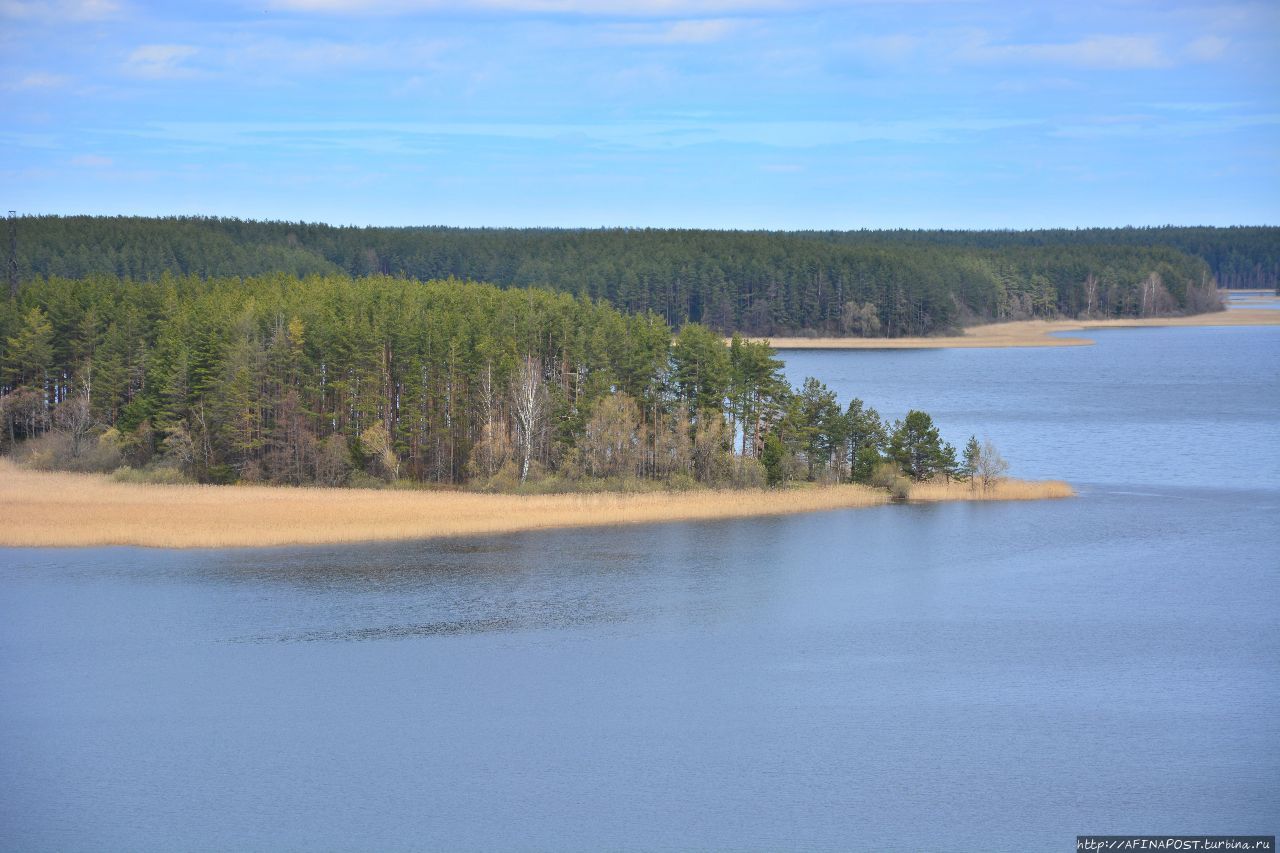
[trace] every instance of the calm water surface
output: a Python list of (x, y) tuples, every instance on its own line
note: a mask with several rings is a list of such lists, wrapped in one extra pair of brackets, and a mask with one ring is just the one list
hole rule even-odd
[(1022, 476), (1059, 476), (1077, 483), (1082, 496), (1066, 502), (882, 508), (787, 518), (516, 535), (455, 542), (253, 551), (173, 552), (132, 549), (0, 551), (0, 848), (16, 850), (613, 849), (1072, 850), (1076, 833), (1276, 833), (1280, 826), (1280, 328), (1091, 331), (1097, 347), (1054, 349), (788, 353), (790, 376), (817, 375), (847, 398), (856, 393), (891, 417), (923, 405), (958, 445), (971, 433), (992, 437)]

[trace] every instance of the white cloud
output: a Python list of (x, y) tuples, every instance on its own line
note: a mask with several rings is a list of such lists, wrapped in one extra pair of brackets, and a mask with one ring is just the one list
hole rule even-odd
[(193, 76), (196, 72), (182, 65), (183, 61), (195, 54), (197, 49), (189, 45), (166, 44), (142, 45), (134, 50), (126, 60), (125, 67), (129, 73), (139, 76), (153, 78), (180, 78)]
[(281, 39), (263, 39), (233, 46), (224, 56), (228, 67), (235, 70), (276, 75), (281, 71), (308, 73), (345, 70), (354, 68), (384, 69), (435, 70), (441, 66), (441, 55), (449, 46), (448, 42), (419, 40), (409, 41), (351, 43), (328, 40), (301, 41)]
[(1222, 57), (1229, 44), (1229, 39), (1213, 35), (1207, 35), (1196, 39), (1187, 46), (1187, 55), (1198, 61), (1210, 61)]
[(99, 20), (116, 16), (121, 11), (121, 7), (112, 0), (68, 0), (61, 4), (64, 14), (78, 20)]
[(1027, 68), (1036, 66), (1048, 69), (1082, 68), (1115, 70), (1165, 68), (1174, 64), (1155, 35), (1095, 35), (1068, 42), (998, 42), (985, 30), (974, 28), (957, 28), (916, 33), (893, 33), (856, 37), (844, 43), (847, 58), (865, 65), (904, 66), (965, 64)]
[(12, 90), (43, 90), (60, 88), (70, 83), (70, 78), (65, 75), (56, 74), (45, 72), (32, 72), (11, 83), (5, 84), (4, 88)]
[(112, 0), (0, 0), (0, 16), (21, 20), (35, 20), (49, 22), (59, 22), (72, 21), (79, 22), (103, 20), (117, 16), (121, 11), (120, 5)]
[(859, 37), (850, 42), (849, 46), (855, 58), (872, 62), (893, 64), (902, 62), (911, 58), (924, 46), (924, 39), (918, 36), (903, 34), (890, 34), (888, 35)]
[(1172, 63), (1163, 50), (1158, 39), (1152, 36), (1126, 36), (1100, 35), (1065, 43), (994, 44), (984, 40), (980, 40), (961, 48), (956, 55), (960, 60), (977, 63), (1000, 63), (1056, 65), (1095, 69), (1145, 69), (1169, 67)]
[(74, 156), (70, 161), (72, 165), (84, 167), (101, 168), (113, 166), (114, 162), (111, 158), (92, 154)]
[(610, 44), (667, 45), (690, 44), (706, 44), (722, 40), (742, 25), (740, 21), (722, 18), (682, 20), (664, 24), (625, 24), (608, 27), (603, 31), (602, 41)]

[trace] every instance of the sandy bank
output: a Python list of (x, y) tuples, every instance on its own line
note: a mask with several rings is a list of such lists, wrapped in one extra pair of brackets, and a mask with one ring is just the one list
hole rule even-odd
[[(775, 491), (760, 491), (524, 496), (479, 494), (460, 492), (212, 486), (139, 485), (114, 482), (105, 476), (31, 471), (0, 459), (0, 545), (56, 547), (126, 545), (157, 547), (246, 547), (412, 539), (516, 532), (538, 529), (746, 517), (881, 505), (889, 501), (885, 492), (855, 485)], [(1070, 496), (1070, 488), (1059, 483), (1021, 484), (1011, 480), (1007, 492), (990, 495), (989, 499), (1026, 499)], [(947, 500), (965, 500), (984, 497), (966, 490)]]
[(1207, 314), (1161, 318), (1141, 318), (1085, 321), (1065, 320), (1048, 321), (1042, 320), (989, 324), (967, 328), (963, 335), (942, 337), (889, 338), (772, 338), (767, 341), (776, 349), (906, 349), (961, 348), (1040, 347), (1092, 345), (1093, 340), (1077, 337), (1055, 337), (1055, 333), (1105, 328), (1199, 326), (1247, 326), (1280, 325), (1280, 310), (1242, 308)]

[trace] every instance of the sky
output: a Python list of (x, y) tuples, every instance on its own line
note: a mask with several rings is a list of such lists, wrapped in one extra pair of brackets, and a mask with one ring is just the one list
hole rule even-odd
[(28, 214), (212, 215), (356, 225), (601, 226), (801, 229), (1074, 227), (1177, 224), (1280, 224), (1280, 2), (882, 0), (838, 3), (819, 0), (265, 0), (153, 3), (134, 0), (0, 0), (0, 207)]

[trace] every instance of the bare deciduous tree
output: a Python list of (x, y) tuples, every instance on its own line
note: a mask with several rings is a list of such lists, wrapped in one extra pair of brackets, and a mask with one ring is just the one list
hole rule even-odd
[(851, 300), (842, 307), (841, 324), (844, 332), (865, 337), (872, 337), (879, 334), (881, 327), (878, 311), (874, 303), (866, 302), (861, 304)]
[(640, 413), (636, 402), (625, 393), (612, 393), (601, 398), (585, 428), (579, 445), (587, 474), (597, 477), (607, 477), (634, 473), (639, 461), (640, 441)]
[(86, 365), (75, 391), (56, 407), (54, 414), (55, 423), (69, 436), (72, 457), (78, 459), (81, 455), (85, 438), (96, 424), (91, 408), (92, 376), (92, 368)]
[(1092, 272), (1087, 275), (1084, 283), (1085, 299), (1085, 316), (1090, 318), (1096, 316), (1099, 311), (1099, 282), (1096, 276)]
[(370, 473), (389, 482), (395, 480), (399, 475), (400, 462), (394, 450), (392, 437), (383, 421), (378, 420), (365, 429), (360, 438), (361, 448), (368, 460)]
[(983, 491), (989, 491), (997, 482), (1003, 478), (1009, 467), (1008, 462), (1004, 460), (990, 440), (984, 440), (979, 453), (974, 461), (974, 480), (979, 483)]

